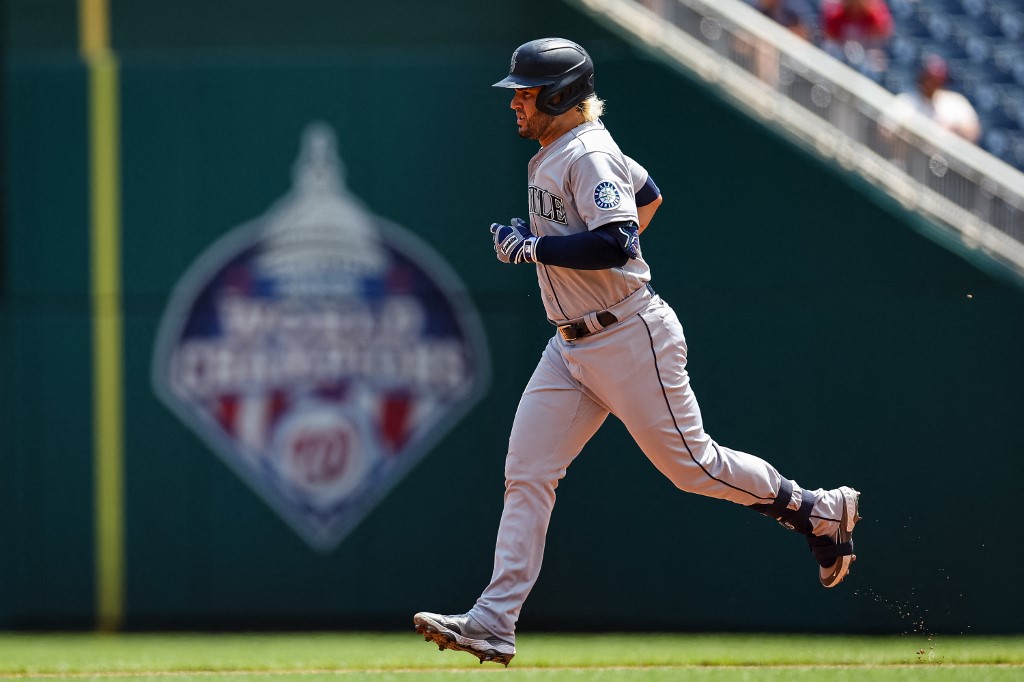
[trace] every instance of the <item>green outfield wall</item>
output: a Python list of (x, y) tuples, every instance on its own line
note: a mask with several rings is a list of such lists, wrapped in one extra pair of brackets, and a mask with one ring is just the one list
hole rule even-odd
[[(1024, 551), (1012, 537), (1024, 460), (1024, 290), (993, 277), (928, 239), (898, 205), (766, 130), (569, 7), (550, 3), (402, 2), (110, 2), (108, 48), (83, 55), (78, 2), (10, 0), (5, 19), (2, 254), (0, 299), (0, 628), (407, 628), (415, 610), (465, 611), (488, 581), (503, 492), (503, 457), (517, 400), (553, 328), (545, 321), (532, 269), (495, 261), (487, 225), (526, 214), (526, 165), (536, 145), (517, 138), (506, 92), (494, 90), (516, 45), (541, 35), (565, 35), (590, 48), (609, 127), (623, 149), (650, 169), (666, 200), (642, 242), (657, 291), (676, 308), (688, 337), (691, 377), (710, 435), (723, 444), (760, 455), (807, 488), (853, 485), (864, 493), (854, 572), (839, 589), (823, 591), (804, 541), (743, 507), (681, 493), (657, 473), (613, 418), (588, 445), (560, 486), (543, 571), (519, 623), (526, 629), (705, 630), (949, 633), (1020, 632), (1023, 591), (1014, 576)], [(420, 458), (356, 517), (342, 539), (316, 547), (255, 482), (266, 472), (223, 454), (238, 442), (211, 437), (222, 411), (189, 421), (159, 393), (160, 331), (187, 271), (219, 240), (265, 216), (294, 189), (302, 135), (316, 121), (334, 133), (344, 186), (377, 225), (393, 225), (428, 246), (408, 246), (409, 282), (451, 270), (466, 291), (453, 305), (478, 317), (477, 396), (419, 435), (389, 427), (395, 451), (421, 437)], [(114, 147), (115, 233), (96, 231), (96, 144)], [(108, 137), (96, 136), (97, 73), (114, 87)], [(260, 384), (262, 410), (288, 401)], [(381, 407), (385, 425), (412, 417)], [(295, 517), (327, 521), (299, 503)], [(420, 305), (430, 321), (445, 314), (428, 302)], [(352, 413), (364, 402), (334, 396)], [(104, 253), (120, 266), (102, 268)]]

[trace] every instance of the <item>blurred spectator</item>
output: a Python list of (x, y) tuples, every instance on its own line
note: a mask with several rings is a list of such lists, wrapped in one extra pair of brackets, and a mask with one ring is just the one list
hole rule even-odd
[(807, 0), (754, 0), (752, 5), (763, 14), (790, 30), (797, 35), (809, 41), (813, 40), (814, 28), (816, 23), (813, 11)]
[(877, 81), (881, 79), (887, 68), (886, 45), (893, 32), (893, 19), (885, 0), (824, 0), (821, 9), (821, 26), (824, 42), (823, 46), (828, 52)]
[(979, 118), (974, 108), (964, 95), (944, 88), (948, 81), (948, 68), (944, 59), (937, 55), (932, 54), (925, 57), (918, 73), (915, 90), (897, 95), (897, 111), (911, 109), (923, 114), (948, 131), (955, 133), (973, 143), (977, 143), (981, 133)]
[[(802, 39), (812, 41), (816, 24), (815, 16), (807, 0), (747, 0), (749, 5)], [(742, 60), (750, 59), (750, 70), (764, 82), (776, 88), (779, 84), (780, 53), (777, 47), (745, 33), (738, 33), (734, 42), (735, 53)]]

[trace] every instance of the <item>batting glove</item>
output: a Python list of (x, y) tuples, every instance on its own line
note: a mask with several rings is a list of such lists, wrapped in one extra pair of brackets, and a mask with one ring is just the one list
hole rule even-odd
[(497, 257), (501, 262), (516, 264), (526, 263), (535, 263), (536, 245), (540, 239), (532, 235), (527, 224), (522, 219), (514, 218), (511, 226), (493, 223), (490, 228)]

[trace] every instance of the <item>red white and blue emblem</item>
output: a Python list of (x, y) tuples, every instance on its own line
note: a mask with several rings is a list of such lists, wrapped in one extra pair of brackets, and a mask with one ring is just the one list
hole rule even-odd
[(475, 404), (489, 383), (489, 360), (479, 318), (455, 273), (430, 247), (406, 230), (374, 214), (344, 187), (333, 131), (323, 123), (308, 126), (294, 170), (294, 189), (262, 216), (231, 231), (201, 254), (176, 286), (162, 320), (153, 359), (153, 382), (156, 394), (313, 547), (325, 551), (334, 548), (454, 424)]

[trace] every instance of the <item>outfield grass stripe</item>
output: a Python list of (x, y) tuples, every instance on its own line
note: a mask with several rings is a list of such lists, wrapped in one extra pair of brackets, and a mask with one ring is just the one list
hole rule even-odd
[(492, 663), (479, 665), (473, 657), (459, 652), (440, 652), (412, 632), (294, 632), (290, 633), (52, 633), (0, 633), (0, 681), (17, 679), (132, 682), (183, 682), (190, 679), (206, 682), (242, 682), (247, 679), (277, 682), (329, 682), (333, 680), (441, 682), (466, 679), (466, 675), (506, 675), (518, 682), (762, 682), (817, 682), (826, 677), (831, 682), (888, 682), (894, 679), (926, 682), (1014, 682), (1024, 679), (1024, 636), (902, 636), (890, 637), (617, 633), (595, 634), (523, 634), (517, 641), (519, 653), (508, 669)]
[(862, 671), (878, 670), (981, 669), (1024, 669), (1024, 664), (1012, 663), (922, 663), (899, 664), (863, 664), (807, 665), (794, 664), (774, 665), (697, 665), (691, 664), (673, 665), (601, 666), (510, 666), (507, 670), (500, 666), (486, 664), (480, 667), (470, 666), (464, 668), (442, 667), (376, 668), (332, 668), (288, 669), (158, 670), (137, 671), (123, 670), (76, 672), (2, 673), (0, 679), (58, 679), (178, 677), (190, 676), (216, 678), (242, 675), (246, 676), (269, 677), (296, 675), (347, 675), (482, 674), (506, 674), (520, 672), (596, 672), (667, 671), (690, 672), (707, 670), (736, 671), (816, 671), (831, 672), (839, 670)]

